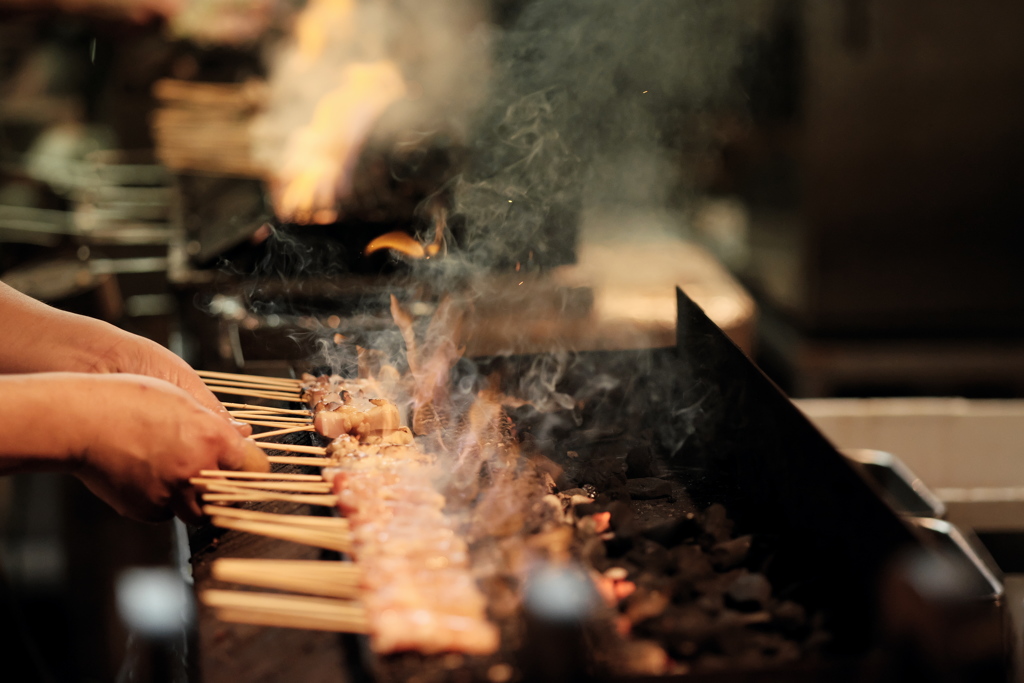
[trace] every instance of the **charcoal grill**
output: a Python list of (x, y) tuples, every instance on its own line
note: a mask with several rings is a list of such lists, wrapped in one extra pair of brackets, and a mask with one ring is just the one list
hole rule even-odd
[[(655, 455), (660, 475), (685, 489), (696, 505), (724, 504), (739, 533), (753, 533), (764, 572), (778, 591), (822, 616), (831, 640), (815, 657), (784, 667), (751, 671), (740, 668), (678, 677), (678, 681), (873, 680), (886, 676), (895, 681), (935, 672), (922, 658), (928, 643), (899, 630), (900, 637), (890, 643), (879, 596), (919, 596), (915, 604), (926, 614), (958, 614), (961, 623), (974, 624), (992, 636), (981, 646), (947, 660), (947, 680), (1003, 680), (1010, 666), (1002, 642), (1001, 587), (995, 574), (983, 567), (984, 582), (965, 581), (961, 593), (931, 602), (921, 597), (904, 558), (930, 553), (932, 534), (945, 523), (927, 522), (930, 532), (924, 534), (887, 504), (874, 485), (830, 444), (791, 403), (680, 290), (676, 348), (631, 351), (521, 356), (465, 360), (455, 367), (453, 381), (471, 382), (499, 370), (508, 394), (529, 394), (533, 382), (544, 381), (573, 396), (585, 396), (590, 409), (582, 414), (516, 414), (512, 416), (530, 445), (557, 460), (571, 449), (582, 460), (595, 462), (642, 439)], [(260, 680), (394, 680), (398, 681), (487, 680), (487, 668), (459, 656), (373, 658), (359, 638), (214, 623), (206, 616), (200, 622), (198, 650), (206, 683), (260, 674)], [(208, 564), (230, 546), (236, 556), (286, 557), (285, 544), (265, 539), (246, 540), (228, 532), (217, 548), (202, 533), (192, 536), (197, 588), (209, 583)], [(636, 681), (675, 680), (671, 677), (632, 677)]]

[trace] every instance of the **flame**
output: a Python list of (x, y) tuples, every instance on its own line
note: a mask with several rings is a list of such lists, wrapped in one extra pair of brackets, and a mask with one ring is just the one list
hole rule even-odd
[(285, 159), (277, 175), (276, 212), (281, 219), (293, 222), (326, 224), (337, 220), (337, 201), (349, 193), (354, 170), (360, 149), (372, 126), (389, 106), (406, 94), (406, 83), (395, 62), (388, 60), (347, 64), (343, 69), (338, 87), (323, 97), (317, 105), (310, 123), (293, 134), (286, 147)]
[(383, 249), (392, 249), (414, 259), (422, 259), (426, 257), (427, 253), (423, 245), (407, 233), (400, 231), (394, 231), (379, 236), (371, 241), (364, 250), (365, 255), (369, 255)]
[(330, 40), (348, 42), (351, 38), (351, 31), (354, 24), (354, 16), (355, 4), (354, 0), (311, 0), (296, 20), (294, 31), (299, 56), (307, 66), (317, 60), (324, 52)]
[(443, 246), (446, 221), (446, 211), (442, 208), (436, 208), (434, 212), (435, 218), (435, 233), (432, 241), (424, 245), (403, 231), (393, 231), (377, 237), (368, 244), (364, 251), (366, 256), (382, 249), (391, 249), (417, 260), (430, 258), (439, 254)]

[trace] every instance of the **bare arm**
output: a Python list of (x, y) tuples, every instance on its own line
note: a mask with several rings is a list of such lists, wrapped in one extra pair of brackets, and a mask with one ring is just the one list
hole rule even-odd
[[(50, 372), (126, 373), (145, 375), (165, 380), (185, 390), (204, 406), (229, 420), (226, 410), (187, 363), (157, 343), (129, 333), (105, 322), (57, 310), (18, 292), (0, 282), (0, 374)], [(251, 428), (236, 422), (234, 427), (245, 436), (251, 433)]]
[(186, 392), (161, 380), (134, 375), (91, 375), (76, 373), (41, 373), (0, 377), (0, 474), (44, 470), (72, 473), (121, 513), (142, 520), (157, 521), (175, 514), (190, 522), (202, 517), (189, 479), (203, 469), (268, 469), (266, 459), (258, 447), (242, 438), (230, 425), (196, 402)]

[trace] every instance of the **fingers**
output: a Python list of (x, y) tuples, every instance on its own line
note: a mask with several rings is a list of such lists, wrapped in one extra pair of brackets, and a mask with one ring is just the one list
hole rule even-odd
[(223, 407), (222, 409), (227, 416), (230, 424), (244, 439), (252, 435), (253, 430), (251, 425), (234, 420)]
[(237, 439), (235, 443), (227, 449), (219, 459), (219, 464), (222, 469), (238, 470), (260, 472), (270, 472), (270, 464), (266, 454), (252, 441), (248, 439)]

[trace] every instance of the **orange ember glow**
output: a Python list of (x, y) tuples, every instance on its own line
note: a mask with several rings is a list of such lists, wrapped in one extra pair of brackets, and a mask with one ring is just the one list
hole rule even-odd
[(337, 221), (337, 201), (349, 194), (354, 170), (362, 145), (374, 124), (388, 107), (406, 94), (406, 84), (397, 66), (391, 59), (372, 62), (352, 63), (343, 68), (339, 86), (321, 99), (309, 124), (294, 133), (287, 146), (284, 161), (277, 176), (276, 210), (280, 218), (291, 222), (324, 224)]

